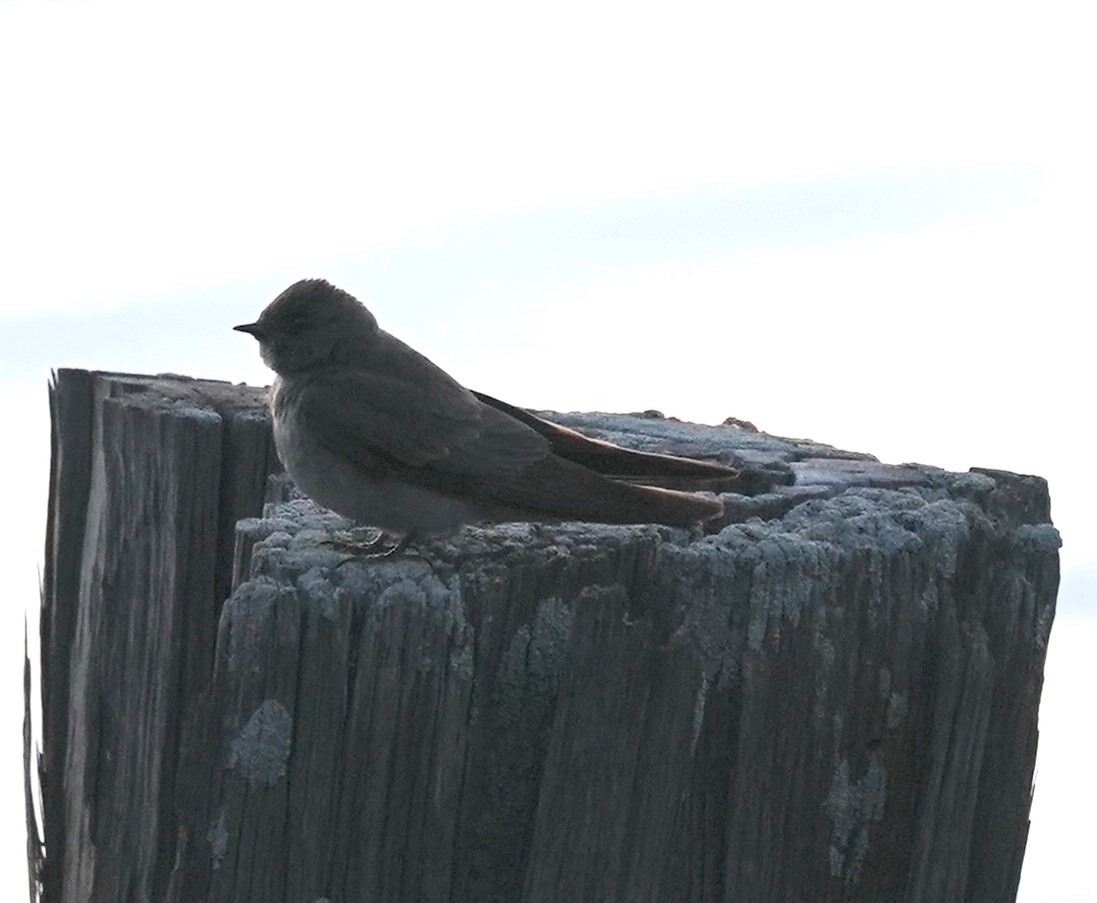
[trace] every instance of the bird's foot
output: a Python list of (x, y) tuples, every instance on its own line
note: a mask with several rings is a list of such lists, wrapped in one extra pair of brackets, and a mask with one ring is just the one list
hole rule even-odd
[(354, 530), (332, 536), (322, 544), (353, 556), (350, 560), (357, 558), (379, 559), (398, 555), (406, 550), (414, 538), (414, 532), (410, 532), (401, 538), (375, 528), (369, 528), (369, 539), (357, 539)]

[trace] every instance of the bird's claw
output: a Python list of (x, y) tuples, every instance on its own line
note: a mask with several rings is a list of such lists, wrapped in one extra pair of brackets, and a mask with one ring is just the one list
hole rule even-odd
[(374, 529), (369, 539), (363, 540), (354, 538), (353, 531), (349, 531), (341, 536), (333, 536), (321, 543), (353, 557), (344, 560), (339, 566), (355, 559), (376, 559), (387, 558), (404, 552), (414, 537), (411, 533), (399, 539), (384, 531)]

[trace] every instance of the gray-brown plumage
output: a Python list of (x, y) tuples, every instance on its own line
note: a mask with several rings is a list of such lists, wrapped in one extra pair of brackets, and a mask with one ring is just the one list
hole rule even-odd
[(605, 523), (655, 523), (686, 526), (720, 517), (723, 509), (718, 499), (614, 480), (607, 473), (629, 480), (668, 476), (725, 481), (737, 477), (737, 471), (714, 463), (635, 452), (589, 438), (487, 396), (470, 392), (419, 353), (380, 329), (371, 313), (352, 296), (322, 280), (303, 280), (289, 287), (266, 308), (255, 323), (234, 327), (259, 339), (262, 358), (277, 374), (271, 398), (276, 448), (286, 470), (301, 490), (320, 504), (357, 521), (403, 535), (446, 531), (468, 522), (581, 520)]

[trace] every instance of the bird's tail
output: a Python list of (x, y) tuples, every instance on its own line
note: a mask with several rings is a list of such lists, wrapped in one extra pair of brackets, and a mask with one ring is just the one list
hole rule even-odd
[(614, 524), (655, 523), (673, 526), (688, 526), (713, 520), (723, 515), (723, 505), (716, 497), (616, 481), (573, 462), (550, 455), (525, 469), (515, 478), (485, 489), (501, 506), (512, 507), (528, 514), (539, 513), (546, 518)]
[(629, 491), (626, 496), (606, 514), (614, 516), (603, 521), (607, 523), (658, 523), (673, 526), (689, 526), (710, 521), (721, 517), (724, 512), (724, 505), (717, 497), (633, 484), (613, 483)]

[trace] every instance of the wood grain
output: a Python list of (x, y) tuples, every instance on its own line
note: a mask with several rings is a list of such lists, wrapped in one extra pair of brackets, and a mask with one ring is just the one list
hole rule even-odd
[(656, 526), (502, 525), (436, 538), (402, 561), (351, 560), (323, 541), (346, 523), (267, 481), (277, 470), (259, 390), (205, 381), (61, 371), (51, 393), (55, 437), (41, 639), (44, 743), (40, 768), (46, 853), (40, 898), (48, 903), (210, 903), (654, 901), (912, 901), (997, 903), (1014, 899), (1027, 834), (1042, 674), (1058, 581), (1058, 544), (1043, 480), (995, 471), (955, 474), (921, 466), (888, 467), (865, 456), (730, 425), (703, 427), (649, 416), (569, 415), (558, 421), (599, 438), (796, 475), (794, 483), (752, 498), (727, 496), (728, 516), (708, 537)]

